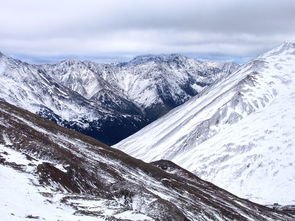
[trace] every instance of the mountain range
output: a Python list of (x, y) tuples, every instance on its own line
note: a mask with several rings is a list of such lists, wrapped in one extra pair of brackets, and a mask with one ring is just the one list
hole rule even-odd
[[(246, 220), (294, 220), (295, 178), (295, 139), (293, 135), (295, 130), (294, 106), (295, 102), (295, 43), (286, 42), (241, 66), (231, 63), (203, 62), (176, 54), (139, 56), (128, 62), (113, 64), (100, 64), (90, 61), (66, 60), (56, 64), (32, 65), (0, 54), (0, 197), (0, 213), (5, 220), (37, 219), (42, 220)], [(118, 142), (113, 148), (107, 145)]]
[(223, 76), (231, 73), (239, 67), (234, 63), (225, 63), (203, 62), (176, 54), (164, 55), (153, 55), (139, 56), (128, 62), (113, 64), (100, 64), (89, 61), (81, 61), (73, 59), (63, 61), (53, 65), (32, 65), (6, 56), (0, 53), (0, 99), (30, 111), (64, 126), (91, 136), (108, 144), (113, 144), (134, 133), (143, 127), (200, 92), (204, 88)]
[(294, 113), (295, 101), (295, 44), (290, 41), (285, 43), (265, 53), (241, 67), (236, 71), (223, 77), (191, 99), (133, 135), (113, 146), (133, 156), (148, 162), (162, 159), (171, 160), (205, 180), (209, 181), (237, 195), (259, 203), (266, 204), (278, 203), (284, 205), (295, 204), (295, 117)]

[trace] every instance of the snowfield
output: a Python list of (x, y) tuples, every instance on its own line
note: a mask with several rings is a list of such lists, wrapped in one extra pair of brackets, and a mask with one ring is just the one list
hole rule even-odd
[(200, 177), (221, 187), (241, 197), (263, 204), (270, 204), (277, 203), (285, 205), (295, 203), (295, 111), (295, 43), (287, 42), (260, 56), (242, 67), (232, 74), (225, 77), (204, 90), (200, 94), (156, 121), (129, 137), (114, 146), (133, 156), (149, 162), (161, 159), (168, 159), (182, 166)]

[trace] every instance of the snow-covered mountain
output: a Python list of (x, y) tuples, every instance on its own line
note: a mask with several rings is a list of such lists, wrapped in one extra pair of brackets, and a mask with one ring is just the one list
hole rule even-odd
[(149, 164), (131, 157), (94, 139), (71, 130), (61, 127), (54, 123), (31, 113), (4, 102), (0, 102), (0, 208), (1, 220), (45, 220), (76, 221), (103, 220), (116, 221), (145, 220), (178, 221), (201, 220), (275, 220), (290, 221), (295, 219), (288, 208), (268, 208), (237, 197), (228, 192), (200, 179), (191, 173), (168, 161), (159, 161)]
[(146, 124), (145, 120), (140, 113), (136, 113), (134, 108), (132, 113), (127, 113), (118, 108), (111, 108), (106, 105), (100, 105), (96, 102), (90, 100), (69, 88), (62, 85), (37, 66), (32, 65), (1, 55), (0, 58), (0, 98), (8, 102), (38, 114), (44, 117), (52, 120), (62, 125), (82, 132), (86, 134), (109, 143), (120, 140), (125, 137), (133, 133)]
[(108, 78), (113, 74), (107, 70), (114, 70), (114, 65), (102, 64), (86, 61), (81, 61), (74, 59), (69, 59), (54, 65), (43, 65), (41, 69), (57, 81), (64, 86), (69, 88), (89, 100), (95, 102), (97, 106), (106, 107), (118, 111), (130, 114), (142, 114), (140, 107), (135, 104), (126, 97), (124, 93), (111, 82), (107, 82)]
[[(209, 85), (221, 77), (236, 70), (240, 66), (234, 63), (225, 63), (203, 62), (176, 54), (170, 54), (168, 55), (149, 55), (139, 56), (128, 62), (116, 64), (99, 64), (87, 61), (69, 60), (64, 61), (55, 65), (44, 65), (44, 70), (63, 85), (72, 89), (88, 99), (101, 103), (101, 105), (109, 105), (111, 108), (124, 108), (128, 113), (134, 111), (138, 112), (138, 108), (143, 110), (145, 118), (151, 122), (166, 113), (173, 108), (183, 103), (193, 96), (199, 93), (204, 87)], [(113, 103), (120, 103), (115, 107), (113, 107)], [(133, 103), (134, 107), (129, 106)]]
[(295, 111), (295, 44), (287, 42), (244, 65), (237, 71), (221, 79), (184, 104), (176, 108), (161, 118), (114, 146), (135, 157), (148, 161), (163, 159), (171, 160), (204, 179), (213, 183), (241, 197), (245, 197), (254, 201), (265, 204), (271, 203), (290, 204), (295, 204)]
[(0, 98), (8, 102), (52, 120), (62, 125), (98, 139), (108, 144), (113, 144), (132, 134), (176, 106), (183, 103), (193, 95), (197, 94), (201, 89), (226, 73), (230, 73), (238, 67), (234, 63), (211, 63), (201, 62), (178, 55), (144, 56), (138, 57), (128, 63), (114, 64), (98, 64), (90, 61), (66, 60), (54, 65), (31, 65), (0, 54)]

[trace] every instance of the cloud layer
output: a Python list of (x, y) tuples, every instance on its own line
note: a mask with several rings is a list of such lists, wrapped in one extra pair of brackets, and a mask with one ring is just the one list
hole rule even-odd
[(295, 40), (295, 0), (287, 0), (202, 0), (106, 0), (65, 0), (61, 1), (53, 0), (45, 0), (41, 1), (33, 0), (10, 0), (1, 2), (0, 17), (0, 51), (11, 55), (31, 58), (33, 62), (38, 62), (38, 58), (45, 60), (51, 58), (73, 56), (89, 58), (98, 58), (131, 57), (139, 54), (156, 53), (166, 53), (175, 52), (206, 59), (228, 59), (241, 60), (255, 56), (263, 51), (276, 45), (286, 40)]

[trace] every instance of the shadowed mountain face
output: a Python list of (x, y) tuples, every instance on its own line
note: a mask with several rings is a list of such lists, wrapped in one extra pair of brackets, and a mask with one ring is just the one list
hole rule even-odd
[(197, 93), (203, 88), (222, 76), (230, 73), (238, 67), (233, 63), (208, 63), (186, 58), (179, 55), (138, 57), (128, 63), (118, 64), (99, 64), (87, 61), (67, 60), (54, 65), (44, 65), (40, 66), (32, 65), (7, 57), (1, 53), (0, 58), (0, 98), (10, 103), (30, 111), (64, 126), (91, 136), (108, 144), (113, 144), (134, 133), (149, 123), (166, 113), (173, 108), (181, 104)]
[(194, 173), (200, 177), (213, 183), (237, 195), (262, 204), (269, 204), (278, 203), (284, 205), (295, 205), (295, 166), (294, 162), (295, 156), (295, 120), (294, 116), (295, 98), (295, 43), (284, 43), (241, 67), (235, 72), (221, 79), (204, 90), (198, 95), (190, 100), (121, 142), (114, 146), (133, 156), (148, 162), (163, 159), (170, 160)]
[[(160, 161), (149, 164), (129, 156), (98, 141), (74, 131), (59, 126), (50, 121), (4, 102), (0, 102), (0, 173), (1, 189), (0, 212), (3, 219), (8, 220), (22, 220), (26, 218), (32, 218), (46, 220), (170, 220), (290, 220), (295, 218), (283, 212), (268, 208), (237, 197), (201, 179), (168, 161)], [(23, 188), (14, 188), (19, 185)]]

